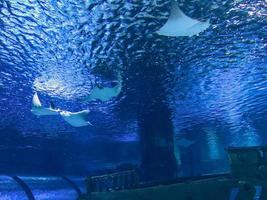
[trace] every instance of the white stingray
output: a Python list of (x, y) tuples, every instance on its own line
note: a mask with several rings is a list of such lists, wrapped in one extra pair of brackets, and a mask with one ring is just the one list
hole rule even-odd
[(182, 36), (188, 36), (190, 37), (198, 34), (206, 30), (210, 25), (209, 20), (205, 22), (202, 22), (191, 18), (185, 15), (178, 5), (178, 2), (174, 1), (172, 1), (172, 5), (171, 12), (170, 16), (168, 20), (164, 25), (164, 26), (159, 29), (156, 33), (160, 35), (167, 36), (173, 36), (177, 37)]
[(118, 84), (116, 86), (112, 87), (106, 87), (100, 88), (97, 86), (94, 87), (91, 92), (89, 96), (84, 99), (84, 101), (90, 101), (95, 100), (108, 101), (113, 98), (117, 97), (120, 93), (122, 88), (122, 81), (120, 77), (119, 76)]
[(118, 85), (114, 87), (106, 87), (100, 88), (96, 86), (97, 87), (94, 87), (89, 96), (85, 98), (85, 101), (99, 100), (103, 101), (107, 101), (113, 98), (118, 96), (120, 94), (121, 90), (121, 86), (119, 85)]
[(78, 112), (72, 112), (51, 108), (53, 107), (47, 108), (43, 107), (37, 94), (38, 93), (35, 93), (32, 100), (32, 107), (31, 112), (36, 115), (38, 116), (57, 115), (61, 115), (66, 122), (75, 127), (80, 127), (89, 125), (93, 125), (88, 121), (87, 122), (87, 117), (89, 113), (89, 110), (85, 110)]
[(80, 127), (84, 126), (93, 125), (88, 121), (86, 119), (89, 113), (89, 110), (84, 110), (82, 111), (73, 113), (68, 111), (61, 111), (60, 114), (66, 122), (67, 122), (74, 127)]

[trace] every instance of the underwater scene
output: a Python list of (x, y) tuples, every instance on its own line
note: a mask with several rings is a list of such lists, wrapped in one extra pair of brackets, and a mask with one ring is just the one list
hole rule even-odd
[(267, 0), (262, 0), (0, 0), (0, 200), (191, 200), (267, 200)]

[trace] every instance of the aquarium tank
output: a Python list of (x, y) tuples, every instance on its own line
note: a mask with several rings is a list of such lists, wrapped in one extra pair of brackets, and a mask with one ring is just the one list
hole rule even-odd
[[(182, 180), (212, 175), (227, 174), (231, 169), (227, 149), (232, 148), (264, 147), (267, 142), (267, 2), (262, 0), (56, 0), (0, 0), (0, 200), (76, 200), (88, 190), (88, 181), (89, 177), (135, 170), (138, 177), (139, 188)], [(236, 200), (233, 189), (230, 200)], [(207, 197), (200, 200), (213, 200), (218, 198)], [(257, 194), (263, 189), (254, 188)], [(188, 196), (185, 200), (195, 199)], [(120, 199), (114, 197), (105, 199)]]

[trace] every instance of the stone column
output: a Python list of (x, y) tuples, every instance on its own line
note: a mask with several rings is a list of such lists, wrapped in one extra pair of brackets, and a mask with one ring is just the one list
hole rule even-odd
[(173, 127), (171, 119), (171, 114), (169, 108), (161, 102), (158, 102), (153, 105), (148, 106), (149, 111), (144, 111), (143, 115), (139, 119), (138, 123), (139, 127), (139, 132), (141, 151), (142, 160), (141, 161), (141, 169), (143, 172), (143, 176), (145, 180), (168, 180), (172, 179), (176, 177), (177, 171), (176, 161), (174, 153), (173, 132)]
[(147, 56), (145, 60), (146, 62), (136, 63), (135, 68), (135, 72), (138, 70), (134, 78), (134, 84), (132, 84), (136, 93), (140, 93), (136, 97), (137, 110), (138, 130), (140, 140), (141, 154), (141, 170), (143, 173), (141, 178), (148, 180), (160, 180), (158, 181), (174, 179), (177, 173), (177, 164), (174, 152), (174, 129), (172, 121), (172, 112), (170, 106), (170, 100), (167, 91), (168, 88), (172, 86), (172, 73), (168, 73), (168, 68), (162, 64), (153, 62), (152, 58), (147, 59)]

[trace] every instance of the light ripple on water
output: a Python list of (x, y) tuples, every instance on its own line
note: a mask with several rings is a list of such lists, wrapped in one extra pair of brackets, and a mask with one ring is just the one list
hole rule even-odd
[[(168, 97), (163, 101), (168, 104), (172, 110), (172, 119), (175, 126), (176, 134), (183, 132), (189, 132), (199, 125), (208, 124), (214, 129), (225, 128), (225, 134), (231, 138), (233, 144), (254, 145), (264, 143), (263, 135), (265, 131), (267, 101), (266, 30), (266, 2), (262, 0), (244, 1), (229, 0), (225, 1), (180, 1), (180, 6), (188, 15), (203, 20), (210, 19), (212, 26), (205, 32), (196, 37), (188, 38), (171, 38), (159, 37), (153, 33), (168, 19), (170, 2), (161, 0), (153, 1), (124, 2), (119, 0), (97, 3), (92, 6), (85, 5), (83, 1), (70, 1), (2, 0), (0, 4), (0, 90), (1, 94), (0, 109), (1, 113), (0, 122), (1, 127), (14, 126), (25, 133), (30, 133), (34, 130), (40, 130), (51, 133), (51, 137), (63, 131), (78, 132), (86, 132), (90, 137), (112, 138), (116, 140), (137, 140), (136, 108), (141, 100), (137, 101), (127, 94), (138, 94), (144, 91), (135, 91), (127, 85), (123, 85), (123, 93), (116, 99), (106, 103), (93, 102), (89, 104), (78, 101), (88, 94), (95, 84), (110, 84), (110, 80), (114, 80), (116, 71), (123, 71), (124, 80), (143, 76), (141, 72), (127, 73), (128, 68), (134, 68), (136, 63), (148, 63), (161, 65), (169, 74), (163, 84)], [(89, 107), (92, 111), (92, 122), (94, 126), (82, 131), (71, 128), (58, 118), (38, 119), (29, 112), (33, 91), (39, 91), (47, 105), (52, 97), (57, 107), (75, 111)], [(196, 133), (205, 131), (197, 129)]]

